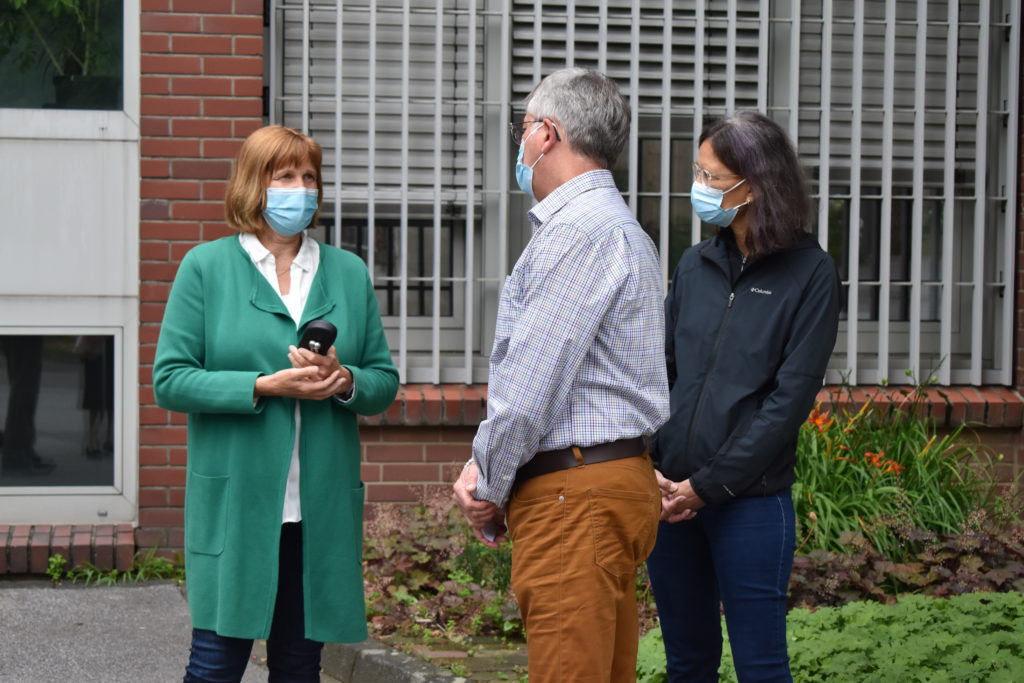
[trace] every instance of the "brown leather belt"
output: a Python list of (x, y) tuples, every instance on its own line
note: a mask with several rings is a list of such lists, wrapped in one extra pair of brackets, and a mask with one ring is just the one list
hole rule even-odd
[[(578, 463), (572, 447), (562, 449), (539, 452), (526, 464), (518, 469), (516, 476), (517, 484), (534, 477), (576, 467)], [(579, 448), (585, 464), (593, 464), (631, 457), (641, 456), (646, 450), (646, 441), (642, 436)]]

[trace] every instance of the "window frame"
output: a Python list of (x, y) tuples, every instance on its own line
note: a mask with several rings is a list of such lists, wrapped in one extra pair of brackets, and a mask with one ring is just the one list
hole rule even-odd
[(6, 108), (0, 106), (0, 139), (94, 140), (135, 142), (139, 139), (140, 101), (141, 86), (140, 75), (140, 0), (123, 0), (123, 19), (122, 42), (123, 47), (122, 96), (122, 110), (97, 110)]

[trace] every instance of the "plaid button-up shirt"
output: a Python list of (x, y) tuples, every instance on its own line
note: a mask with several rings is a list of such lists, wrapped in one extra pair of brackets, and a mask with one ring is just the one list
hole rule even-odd
[(592, 445), (654, 433), (668, 418), (669, 400), (665, 361), (663, 296), (658, 256), (651, 238), (642, 230), (622, 199), (609, 170), (586, 172), (563, 184), (530, 211), (534, 234), (502, 289), (490, 365), (487, 419), (481, 423), (473, 444), (473, 454), (480, 472), (475, 497), (504, 506), (518, 469), (540, 451)]

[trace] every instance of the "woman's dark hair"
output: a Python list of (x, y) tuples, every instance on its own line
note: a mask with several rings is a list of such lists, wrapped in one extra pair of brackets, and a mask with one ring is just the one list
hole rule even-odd
[(714, 154), (731, 172), (743, 177), (752, 195), (752, 201), (747, 207), (750, 219), (746, 245), (752, 256), (759, 257), (790, 246), (809, 229), (810, 201), (805, 174), (792, 144), (780, 126), (762, 114), (750, 111), (740, 111), (712, 122), (704, 127), (700, 137), (700, 144), (709, 139)]

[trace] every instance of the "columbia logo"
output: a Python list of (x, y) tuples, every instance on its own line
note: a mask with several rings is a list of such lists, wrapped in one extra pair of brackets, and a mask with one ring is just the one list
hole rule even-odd
[(766, 290), (754, 287), (752, 287), (749, 291), (755, 294), (766, 295), (772, 295), (772, 290)]

